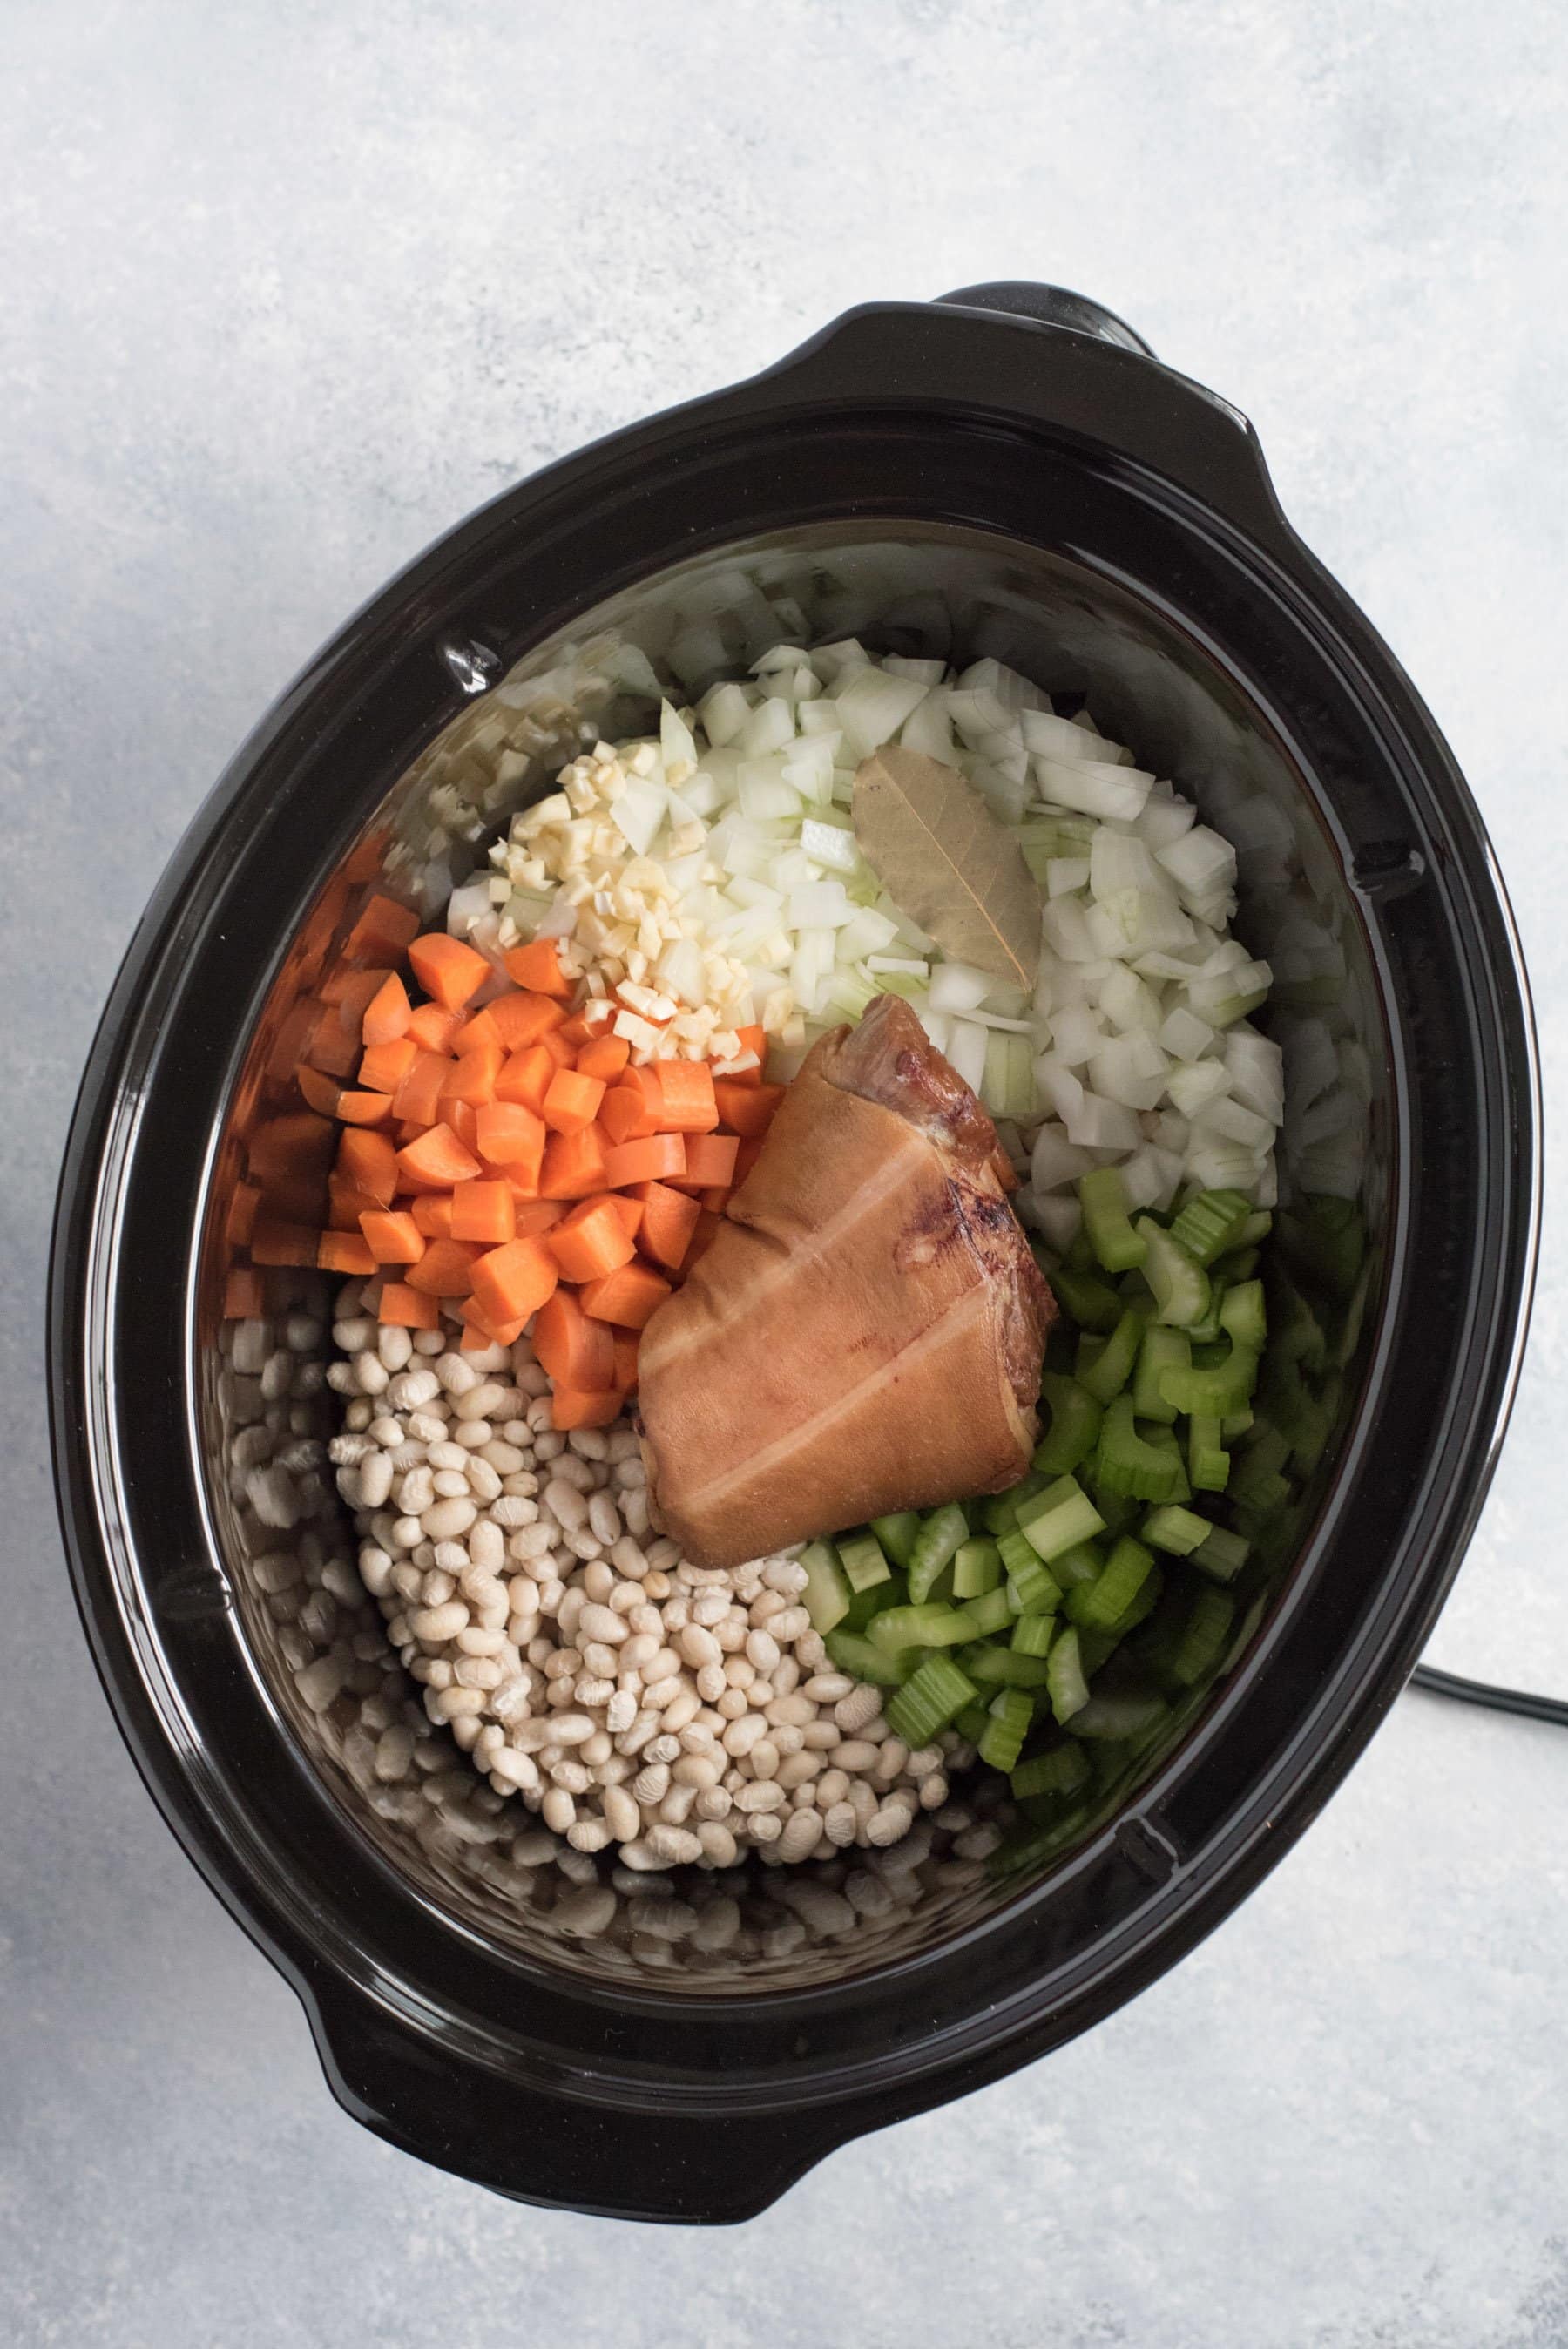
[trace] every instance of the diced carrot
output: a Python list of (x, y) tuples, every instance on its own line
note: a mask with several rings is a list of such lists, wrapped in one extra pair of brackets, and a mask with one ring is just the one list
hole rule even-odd
[(559, 1277), (556, 1260), (542, 1237), (531, 1237), (513, 1240), (479, 1256), (471, 1268), (471, 1291), (480, 1311), (495, 1323), (524, 1319), (541, 1309), (555, 1292)]
[(393, 1041), (407, 1035), (413, 1014), (408, 996), (400, 976), (395, 971), (388, 974), (365, 1009), (362, 1024), (363, 1041), (367, 1048)]
[(562, 1028), (567, 1019), (562, 1004), (547, 996), (528, 990), (499, 997), (486, 1008), (499, 1039), (510, 1050), (518, 1050), (539, 1042), (545, 1034)]
[(721, 1125), (744, 1137), (752, 1138), (765, 1133), (783, 1095), (783, 1086), (762, 1083), (745, 1083), (738, 1080), (715, 1081), (714, 1091)]
[(656, 1131), (656, 1119), (649, 1110), (642, 1090), (634, 1084), (616, 1083), (607, 1091), (600, 1113), (600, 1122), (607, 1134), (616, 1143), (644, 1137)]
[(697, 1201), (655, 1180), (640, 1184), (637, 1194), (643, 1204), (643, 1220), (639, 1241), (645, 1251), (658, 1263), (674, 1271), (683, 1265), (700, 1210)]
[(630, 1191), (604, 1192), (602, 1196), (607, 1199), (621, 1220), (628, 1235), (634, 1240), (640, 1232), (644, 1213), (642, 1200)]
[(408, 1285), (425, 1293), (446, 1298), (464, 1298), (472, 1292), (472, 1267), (480, 1251), (466, 1242), (454, 1237), (431, 1239), (418, 1260), (408, 1269)]
[(393, 1097), (393, 1113), (397, 1120), (424, 1127), (433, 1124), (438, 1117), (441, 1090), (454, 1063), (443, 1054), (420, 1048), (417, 1052), (413, 1066)]
[(521, 1103), (491, 1102), (476, 1113), (476, 1136), (478, 1150), (490, 1164), (502, 1167), (521, 1183), (536, 1190), (546, 1142), (546, 1130), (541, 1117)]
[(606, 1173), (607, 1155), (599, 1128), (592, 1125), (577, 1134), (550, 1133), (546, 1143), (539, 1182), (540, 1195), (548, 1199), (579, 1199), (612, 1185)]
[(353, 1232), (360, 1229), (359, 1217), (366, 1212), (377, 1211), (382, 1206), (379, 1201), (342, 1176), (335, 1174), (328, 1182), (329, 1214), (328, 1224), (331, 1228)]
[(542, 1045), (536, 1044), (513, 1051), (504, 1063), (495, 1083), (494, 1097), (498, 1102), (519, 1102), (537, 1114), (542, 1112), (546, 1092), (558, 1066), (551, 1053)]
[(507, 973), (520, 987), (556, 999), (569, 999), (575, 984), (562, 971), (557, 941), (553, 938), (537, 939), (510, 951), (502, 957)]
[(447, 1124), (438, 1123), (397, 1152), (397, 1165), (405, 1188), (444, 1189), (479, 1174), (479, 1163)]
[(335, 1162), (336, 1173), (348, 1183), (368, 1194), (376, 1206), (389, 1206), (397, 1190), (397, 1169), (395, 1147), (387, 1135), (366, 1130), (340, 1132)]
[(614, 1347), (607, 1323), (587, 1318), (573, 1290), (559, 1286), (538, 1311), (533, 1332), (535, 1353), (555, 1389), (602, 1392), (611, 1387), (614, 1374)]
[(248, 1173), (264, 1192), (273, 1192), (285, 1183), (304, 1177), (325, 1178), (333, 1157), (335, 1130), (328, 1120), (311, 1112), (287, 1112), (259, 1123), (248, 1137)]
[(224, 1226), (225, 1237), (234, 1246), (246, 1246), (253, 1228), (261, 1195), (254, 1185), (240, 1181), (234, 1183), (229, 1200)]
[(251, 1266), (236, 1266), (228, 1272), (225, 1282), (222, 1311), (225, 1319), (261, 1318), (265, 1312), (265, 1283), (261, 1272)]
[(563, 1277), (579, 1283), (591, 1281), (625, 1264), (634, 1254), (634, 1244), (608, 1197), (587, 1201), (544, 1236)]
[(389, 1282), (383, 1284), (378, 1309), (378, 1318), (382, 1322), (419, 1329), (434, 1329), (439, 1327), (440, 1312), (437, 1299), (401, 1283)]
[(319, 1235), (317, 1266), (322, 1270), (354, 1276), (366, 1276), (374, 1273), (378, 1267), (376, 1256), (364, 1237), (346, 1232), (329, 1229)]
[(623, 1394), (634, 1390), (638, 1382), (639, 1335), (615, 1327), (613, 1331), (614, 1361), (614, 1380), (616, 1390)]
[(505, 1055), (500, 1043), (483, 1041), (462, 1050), (455, 1061), (449, 1063), (439, 1097), (442, 1107), (453, 1102), (463, 1102), (476, 1108), (493, 1101), (495, 1083), (503, 1064)]
[(576, 1047), (567, 1040), (562, 1029), (557, 1028), (546, 1032), (539, 1040), (557, 1068), (574, 1068)]
[(515, 1200), (506, 1181), (479, 1179), (457, 1185), (452, 1194), (451, 1235), (457, 1240), (480, 1242), (489, 1247), (503, 1244), (515, 1237)]
[(557, 1385), (552, 1390), (551, 1405), (552, 1424), (555, 1430), (562, 1432), (576, 1428), (607, 1425), (618, 1416), (622, 1400), (621, 1393), (613, 1388), (607, 1392), (583, 1392)]
[(449, 1192), (418, 1195), (411, 1200), (407, 1212), (411, 1215), (417, 1230), (428, 1239), (451, 1238), (452, 1235), (452, 1195)]
[(547, 1091), (542, 1113), (546, 1124), (556, 1132), (568, 1134), (578, 1133), (593, 1123), (606, 1090), (601, 1079), (581, 1075), (576, 1070), (558, 1069)]
[(680, 1180), (685, 1178), (686, 1161), (685, 1138), (680, 1133), (665, 1133), (627, 1142), (608, 1150), (603, 1154), (603, 1181), (607, 1187), (617, 1189), (649, 1181)]
[(662, 1102), (660, 1130), (682, 1133), (710, 1132), (719, 1122), (711, 1071), (706, 1062), (668, 1059), (659, 1064), (659, 1081)]
[(594, 1032), (583, 1012), (580, 1011), (568, 1017), (559, 1030), (562, 1040), (572, 1045), (574, 1054), (588, 1042)]
[(368, 900), (349, 933), (343, 948), (347, 958), (362, 961), (377, 955), (392, 960), (407, 947), (418, 931), (418, 915), (387, 896), (377, 894)]
[(722, 1216), (728, 1201), (731, 1186), (724, 1185), (703, 1187), (697, 1194), (701, 1206), (709, 1212)]
[(737, 1136), (708, 1133), (686, 1136), (686, 1181), (701, 1188), (728, 1185), (732, 1180), (739, 1145)]
[(407, 1036), (373, 1047), (364, 1053), (357, 1074), (357, 1082), (360, 1087), (392, 1096), (397, 1094), (419, 1058), (419, 1048)]
[(461, 1309), (465, 1332), (465, 1343), (472, 1337), (482, 1337), (485, 1341), (510, 1346), (523, 1333), (530, 1317), (526, 1315), (498, 1322), (481, 1309), (476, 1299), (471, 1297), (463, 1302)]
[(460, 1055), (473, 1050), (480, 1044), (500, 1045), (502, 1040), (490, 1010), (488, 1007), (478, 1010), (462, 1021), (453, 1033), (449, 1049), (455, 1053)]
[(424, 1051), (445, 1052), (450, 1050), (452, 1038), (463, 1025), (461, 1011), (449, 1010), (435, 1001), (420, 1004), (413, 1012), (407, 1031)]
[(612, 1035), (599, 1035), (584, 1042), (577, 1056), (577, 1071), (583, 1077), (598, 1079), (606, 1084), (614, 1083), (624, 1072), (629, 1061), (630, 1048), (625, 1039)]
[(750, 1052), (756, 1055), (756, 1066), (723, 1081), (754, 1088), (762, 1081), (767, 1048), (766, 1031), (760, 1024), (748, 1024), (738, 1028), (739, 1057)]
[(301, 1094), (309, 1108), (329, 1118), (336, 1117), (341, 1088), (334, 1079), (302, 1061), (294, 1071)]
[(408, 961), (424, 991), (449, 1010), (463, 1007), (490, 974), (491, 967), (480, 954), (462, 941), (443, 932), (430, 932), (414, 939), (408, 948)]
[(645, 1265), (632, 1261), (583, 1284), (581, 1300), (584, 1312), (597, 1319), (641, 1330), (658, 1305), (672, 1293), (672, 1285)]
[(401, 1210), (371, 1210), (362, 1213), (359, 1218), (361, 1234), (372, 1252), (375, 1265), (416, 1265), (426, 1252), (426, 1237), (412, 1213)]
[(320, 1235), (316, 1227), (284, 1218), (272, 1212), (269, 1204), (264, 1204), (258, 1215), (249, 1247), (254, 1262), (261, 1266), (315, 1267), (317, 1260)]
[(737, 1155), (734, 1181), (734, 1185), (738, 1186), (749, 1174), (762, 1151), (764, 1137), (759, 1136), (741, 1140)]
[(336, 1114), (343, 1123), (358, 1126), (377, 1126), (387, 1123), (392, 1115), (392, 1102), (387, 1094), (360, 1091), (346, 1091), (338, 1094)]
[(472, 1154), (480, 1154), (478, 1138), (478, 1112), (472, 1104), (459, 1100), (441, 1103), (442, 1115), (461, 1144)]
[(722, 1226), (723, 1217), (703, 1207), (700, 1212), (687, 1251), (684, 1270), (688, 1274), (708, 1249)]
[(542, 1234), (562, 1219), (568, 1210), (560, 1201), (542, 1199), (521, 1200), (514, 1198), (515, 1237), (522, 1237)]

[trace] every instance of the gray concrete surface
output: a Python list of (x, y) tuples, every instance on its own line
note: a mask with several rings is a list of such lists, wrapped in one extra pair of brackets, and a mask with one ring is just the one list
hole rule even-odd
[[(52, 1515), (39, 1386), (41, 1278), (56, 1155), (96, 1011), (148, 888), (230, 749), (325, 632), (418, 544), (516, 474), (611, 426), (765, 363), (851, 301), (1009, 275), (1047, 275), (1095, 293), (1257, 419), (1290, 514), (1387, 631), (1447, 727), (1491, 823), (1535, 970), (1549, 1104), (1568, 1098), (1568, 735), (1564, 17), (1548, 0), (1244, 0), (1043, 8), (984, 0), (745, 0), (635, 5), (0, 0), (0, 756), (5, 885), (0, 1199), (5, 1670), (0, 1718), (0, 2340), (76, 2349), (286, 2349), (322, 2343), (651, 2344), (1062, 2349), (1544, 2349), (1568, 2339), (1568, 2070), (1560, 2009), (1568, 1924), (1568, 1736), (1407, 1698), (1324, 1819), (1241, 1914), (1133, 2007), (1056, 2059), (957, 2106), (842, 2151), (762, 2220), (717, 2239), (511, 2209), (385, 2149), (329, 2101), (293, 1998), (197, 1883), (128, 1766), (77, 1631)], [(1533, 1343), (1510, 1451), (1434, 1656), (1568, 1691), (1562, 1505), (1568, 1269), (1558, 1160)]]

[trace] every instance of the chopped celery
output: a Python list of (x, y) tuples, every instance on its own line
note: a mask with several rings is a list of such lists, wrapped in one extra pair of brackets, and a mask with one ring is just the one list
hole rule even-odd
[(1241, 1245), (1247, 1247), (1256, 1247), (1272, 1231), (1274, 1219), (1269, 1210), (1256, 1210), (1249, 1216), (1241, 1234)]
[(964, 1645), (975, 1635), (964, 1612), (940, 1604), (912, 1604), (888, 1609), (873, 1619), (869, 1634), (872, 1643), (891, 1656), (909, 1648), (937, 1648)]
[(1163, 1718), (1168, 1709), (1163, 1700), (1152, 1692), (1120, 1692), (1101, 1693), (1091, 1692), (1088, 1702), (1071, 1720), (1070, 1732), (1073, 1738), (1119, 1742), (1140, 1735)]
[(1214, 1365), (1170, 1370), (1161, 1374), (1161, 1385), (1167, 1399), (1179, 1412), (1191, 1415), (1222, 1419), (1245, 1406), (1250, 1401), (1257, 1381), (1258, 1358), (1254, 1352), (1233, 1340), (1225, 1356)]
[(1230, 1458), (1222, 1443), (1222, 1421), (1215, 1416), (1193, 1414), (1188, 1422), (1188, 1476), (1195, 1490), (1221, 1492), (1226, 1488), (1230, 1469)]
[(1149, 1244), (1142, 1273), (1154, 1298), (1160, 1321), (1173, 1326), (1183, 1326), (1201, 1321), (1209, 1303), (1209, 1284), (1206, 1273), (1171, 1232), (1166, 1232), (1148, 1216), (1140, 1216), (1136, 1226)]
[(1046, 1683), (1052, 1712), (1058, 1724), (1064, 1724), (1088, 1702), (1088, 1692), (1081, 1663), (1079, 1633), (1076, 1628), (1068, 1628), (1055, 1643), (1050, 1656), (1046, 1660)]
[(1014, 1652), (1036, 1658), (1046, 1657), (1060, 1627), (1053, 1614), (1029, 1613), (1018, 1618), (1013, 1628), (1011, 1646)]
[(962, 1507), (950, 1504), (928, 1513), (923, 1519), (907, 1569), (911, 1600), (918, 1602), (925, 1599), (944, 1568), (948, 1565), (969, 1535), (968, 1521)]
[(1010, 1687), (1003, 1690), (991, 1702), (989, 1719), (978, 1744), (979, 1759), (998, 1771), (1010, 1772), (1016, 1763), (1033, 1717), (1034, 1701), (1021, 1689)]
[(840, 1538), (837, 1544), (839, 1558), (851, 1590), (860, 1593), (891, 1578), (891, 1568), (876, 1537), (868, 1531)]
[(1231, 1190), (1202, 1191), (1186, 1202), (1171, 1224), (1171, 1236), (1200, 1266), (1208, 1266), (1239, 1242), (1252, 1214), (1251, 1201), (1242, 1193)]
[(1188, 1687), (1196, 1685), (1216, 1665), (1223, 1651), (1234, 1614), (1234, 1601), (1222, 1590), (1203, 1588), (1197, 1593), (1172, 1661), (1171, 1671), (1178, 1682)]
[(1188, 1557), (1200, 1547), (1212, 1530), (1208, 1520), (1182, 1506), (1168, 1506), (1154, 1509), (1145, 1520), (1141, 1529), (1144, 1541), (1176, 1556)]
[(1123, 1313), (1092, 1364), (1078, 1370), (1078, 1383), (1102, 1406), (1109, 1403), (1127, 1383), (1136, 1363), (1145, 1325), (1142, 1317), (1130, 1309)]
[(1014, 1619), (1007, 1590), (999, 1586), (970, 1599), (964, 1605), (962, 1611), (969, 1625), (971, 1638), (983, 1639), (995, 1636), (1008, 1629)]
[(927, 1745), (978, 1693), (974, 1683), (949, 1657), (936, 1656), (926, 1660), (885, 1706), (889, 1728), (913, 1748)]
[(1083, 1226), (1099, 1264), (1106, 1270), (1120, 1273), (1143, 1264), (1148, 1242), (1131, 1225), (1125, 1185), (1119, 1167), (1109, 1165), (1098, 1168), (1079, 1177), (1077, 1187), (1083, 1216)]
[(985, 1500), (983, 1512), (985, 1529), (990, 1535), (998, 1537), (1016, 1526), (1017, 1507), (1043, 1487), (1047, 1479), (1037, 1470), (1031, 1469), (1018, 1483)]
[(815, 1632), (824, 1636), (837, 1628), (850, 1609), (851, 1596), (847, 1581), (830, 1543), (816, 1540), (807, 1545), (799, 1561), (808, 1578), (802, 1598)]
[(970, 1651), (964, 1659), (964, 1668), (975, 1682), (980, 1685), (1042, 1686), (1047, 1683), (1049, 1660), (1034, 1657), (995, 1645), (986, 1645)]
[(1000, 1560), (1007, 1575), (1011, 1577), (1030, 1563), (1038, 1563), (1038, 1555), (1026, 1536), (1016, 1526), (999, 1538), (997, 1548)]
[(1108, 1631), (1119, 1624), (1138, 1596), (1155, 1564), (1151, 1551), (1128, 1536), (1117, 1541), (1099, 1577), (1094, 1583), (1077, 1586), (1069, 1594), (1066, 1609), (1071, 1620), (1080, 1628)]
[(1050, 1412), (1050, 1426), (1033, 1456), (1033, 1468), (1048, 1477), (1072, 1473), (1093, 1450), (1100, 1429), (1101, 1405), (1076, 1380), (1047, 1371), (1041, 1382), (1041, 1396)]
[(900, 1570), (907, 1570), (921, 1522), (919, 1511), (907, 1510), (877, 1517), (870, 1521), (870, 1527), (886, 1555)]
[(1204, 1540), (1191, 1552), (1191, 1563), (1217, 1580), (1228, 1582), (1238, 1573), (1249, 1553), (1249, 1544), (1244, 1538), (1220, 1526), (1210, 1526)]
[(1131, 1396), (1118, 1396), (1106, 1413), (1094, 1467), (1095, 1481), (1109, 1492), (1160, 1504), (1186, 1497), (1187, 1488), (1180, 1455), (1170, 1430), (1151, 1426), (1145, 1434), (1136, 1425)]
[(1217, 1285), (1234, 1286), (1249, 1280), (1255, 1275), (1260, 1260), (1259, 1251), (1254, 1247), (1233, 1249), (1210, 1268), (1212, 1280)]
[(1122, 1309), (1116, 1291), (1094, 1275), (1062, 1266), (1049, 1274), (1049, 1282), (1063, 1310), (1080, 1329), (1108, 1331), (1114, 1328)]
[(1052, 1612), (1061, 1605), (1062, 1588), (1031, 1546), (1029, 1557), (1010, 1572), (1005, 1594), (1011, 1616)]
[(1136, 1417), (1168, 1424), (1175, 1423), (1177, 1409), (1162, 1392), (1161, 1381), (1164, 1371), (1191, 1368), (1191, 1342), (1186, 1332), (1155, 1324), (1147, 1329), (1142, 1337), (1133, 1386), (1133, 1407)]
[(973, 1699), (955, 1714), (951, 1726), (962, 1736), (977, 1745), (979, 1738), (983, 1734), (988, 1717), (985, 1702), (977, 1696)]
[(1226, 1290), (1220, 1306), (1220, 1324), (1235, 1344), (1261, 1353), (1266, 1338), (1266, 1321), (1263, 1284), (1256, 1279), (1239, 1283)]
[(897, 1687), (907, 1677), (902, 1659), (889, 1654), (864, 1635), (838, 1629), (826, 1635), (824, 1647), (836, 1668), (855, 1679), (882, 1686)]
[(973, 1537), (960, 1545), (953, 1561), (953, 1585), (954, 1600), (975, 1599), (996, 1588), (1002, 1580), (1003, 1570), (1001, 1555), (995, 1541), (984, 1537)]
[(1021, 1801), (1040, 1796), (1074, 1794), (1086, 1784), (1090, 1775), (1089, 1764), (1078, 1746), (1065, 1742), (1025, 1761), (1011, 1774), (1010, 1789), (1015, 1798)]
[(1075, 1478), (1065, 1475), (1026, 1504), (1019, 1517), (1019, 1529), (1047, 1565), (1063, 1551), (1103, 1530), (1104, 1520)]
[[(1051, 1572), (1054, 1578), (1066, 1591), (1076, 1585), (1094, 1581), (1104, 1568), (1105, 1554), (1096, 1542), (1083, 1541), (1060, 1553), (1052, 1562)], [(1110, 1503), (1102, 1497), (1100, 1505), (1102, 1516)]]

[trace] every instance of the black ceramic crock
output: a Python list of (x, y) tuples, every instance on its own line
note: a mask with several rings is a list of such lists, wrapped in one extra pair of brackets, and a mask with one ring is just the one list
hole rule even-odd
[[(1443, 1602), (1487, 1488), (1518, 1368), (1534, 1244), (1537, 1110), (1525, 979), (1479, 815), (1435, 726), (1387, 649), (1283, 520), (1250, 426), (1090, 303), (1038, 286), (985, 286), (934, 304), (861, 307), (760, 378), (611, 437), (506, 493), (435, 545), (346, 627), (260, 724), (190, 830), (135, 937), (92, 1049), (64, 1165), (51, 1279), (50, 1377), (59, 1503), (82, 1615), (116, 1715), (155, 1800), (211, 1886), (300, 1993), (335, 2095), (362, 2121), (412, 2153), (515, 2197), (620, 2216), (713, 2221), (755, 2213), (832, 2147), (1044, 2055), (1137, 1992), (1222, 1920), (1315, 1816), (1398, 1695)], [(1217, 1687), (1117, 1809), (1030, 1877), (991, 1878), (796, 1963), (656, 1967), (551, 1931), (550, 1894), (509, 1908), (495, 1822), (475, 1813), (472, 1850), (422, 1840), (365, 1764), (366, 1733), (304, 1669), (307, 1638), (275, 1595), (299, 1558), (352, 1555), (322, 1479), (282, 1531), (260, 1524), (244, 1495), (259, 1393), (219, 1319), (242, 1144), (330, 989), (332, 943), (370, 880), (435, 905), (505, 807), (462, 801), (477, 728), (511, 728), (512, 797), (541, 789), (552, 755), (636, 700), (643, 657), (694, 692), (755, 653), (782, 615), (808, 629), (965, 659), (992, 651), (1068, 693), (1243, 838), (1241, 934), (1264, 953), (1288, 931), (1319, 941), (1297, 990), (1365, 1045), (1372, 1099), (1367, 1198), (1378, 1272), (1335, 1438), (1308, 1495), (1297, 1549)]]

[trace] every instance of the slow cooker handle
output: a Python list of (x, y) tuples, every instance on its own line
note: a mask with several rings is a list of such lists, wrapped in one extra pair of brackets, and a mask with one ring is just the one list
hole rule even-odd
[(1150, 345), (1132, 327), (1101, 304), (1064, 287), (1025, 281), (995, 281), (965, 287), (937, 297), (938, 305), (986, 310), (1095, 336), (1153, 360), (1156, 356)]
[(583, 2100), (500, 2071), (436, 2036), (417, 2032), (336, 1978), (297, 1982), (329, 2088), (351, 2117), (408, 2154), (524, 2203), (621, 2219), (678, 2223), (739, 2223), (765, 2209), (850, 2134), (843, 2124), (797, 2114), (761, 2125), (751, 2116), (683, 2114), (654, 2104), (635, 2110)]

